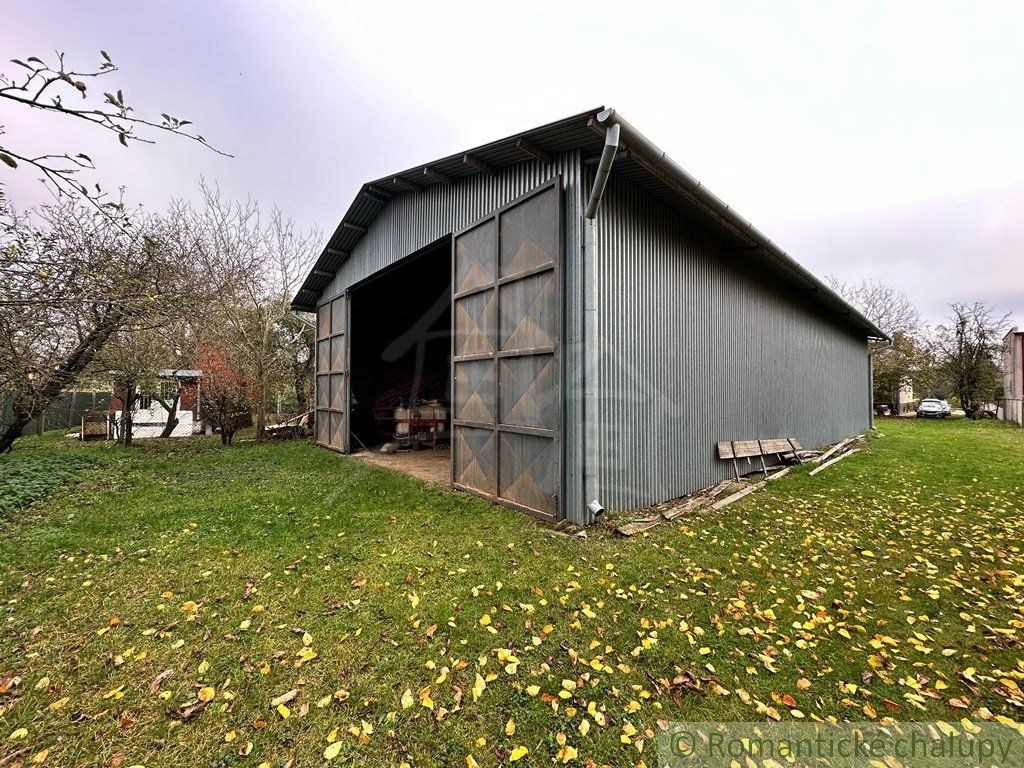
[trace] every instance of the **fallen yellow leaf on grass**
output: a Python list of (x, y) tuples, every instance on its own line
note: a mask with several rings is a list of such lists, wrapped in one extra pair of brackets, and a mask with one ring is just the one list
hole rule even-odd
[(342, 746), (342, 741), (337, 741), (330, 744), (324, 749), (323, 756), (325, 760), (330, 761), (336, 758), (340, 753)]
[(577, 758), (578, 756), (578, 750), (573, 746), (566, 744), (560, 749), (555, 758), (565, 764)]
[(519, 760), (526, 755), (529, 751), (526, 746), (520, 745), (513, 749), (509, 757), (510, 761), (514, 762)]
[(200, 701), (207, 702), (212, 700), (215, 696), (215, 688), (208, 686), (204, 686), (198, 691), (197, 697)]

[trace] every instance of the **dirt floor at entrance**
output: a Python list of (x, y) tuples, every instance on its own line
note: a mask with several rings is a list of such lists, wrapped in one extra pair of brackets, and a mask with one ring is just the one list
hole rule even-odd
[(418, 451), (401, 451), (391, 454), (384, 454), (377, 451), (364, 451), (353, 455), (371, 463), (413, 476), (425, 481), (441, 485), (450, 485), (450, 448), (426, 449)]

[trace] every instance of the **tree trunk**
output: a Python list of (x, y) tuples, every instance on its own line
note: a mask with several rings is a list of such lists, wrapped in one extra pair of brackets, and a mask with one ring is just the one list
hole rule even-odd
[(25, 426), (36, 417), (42, 417), (50, 406), (66, 389), (74, 384), (81, 372), (91, 364), (97, 353), (125, 318), (125, 313), (113, 308), (106, 317), (71, 350), (63, 364), (51, 374), (49, 380), (30, 398), (30, 403), (20, 402), (16, 396), (12, 402), (12, 421), (0, 437), (0, 453), (9, 451), (15, 440), (21, 436)]
[(21, 435), (25, 427), (31, 421), (30, 417), (25, 416), (17, 419), (6, 427), (0, 435), (0, 454), (6, 453), (12, 450), (13, 444)]
[(131, 447), (133, 436), (133, 413), (135, 400), (134, 389), (133, 385), (130, 390), (126, 387), (125, 394), (122, 404), (122, 415), (121, 424), (123, 445), (126, 447)]
[(181, 396), (182, 389), (179, 387), (173, 399), (169, 404), (158, 398), (156, 399), (167, 412), (167, 418), (165, 426), (160, 435), (161, 438), (170, 438), (179, 421), (177, 414)]
[(266, 419), (265, 412), (266, 388), (265, 373), (261, 366), (257, 371), (257, 377), (256, 388), (257, 392), (256, 415), (256, 427), (255, 441), (258, 445), (263, 439)]

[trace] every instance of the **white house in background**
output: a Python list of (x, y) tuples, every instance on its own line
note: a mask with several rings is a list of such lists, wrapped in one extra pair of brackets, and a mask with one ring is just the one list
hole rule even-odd
[(904, 381), (897, 394), (897, 416), (907, 415), (911, 415), (915, 413), (915, 409), (916, 399), (912, 383), (909, 381)]
[[(179, 387), (181, 391), (176, 414), (178, 422), (170, 436), (181, 437), (199, 433), (201, 429), (201, 370), (165, 369), (158, 372), (160, 392), (140, 391), (137, 396), (135, 410), (132, 416), (132, 435), (134, 439), (159, 437), (166, 426), (169, 412), (159, 401), (171, 404)], [(115, 382), (109, 408), (112, 425), (122, 424), (122, 393)]]
[(999, 417), (1005, 420), (1013, 421), (1024, 426), (1024, 332), (1014, 326), (1004, 338), (1002, 359), (1003, 377), (1003, 397), (998, 410)]

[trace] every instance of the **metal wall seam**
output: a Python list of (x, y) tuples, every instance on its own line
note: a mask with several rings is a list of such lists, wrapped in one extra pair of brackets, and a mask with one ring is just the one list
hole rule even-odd
[(867, 425), (865, 368), (866, 340), (775, 278), (746, 264), (743, 252), (727, 249), (719, 240), (614, 173), (597, 218), (598, 339), (599, 353), (598, 394), (602, 439), (599, 465), (601, 500), (607, 508), (629, 508), (674, 498), (726, 478), (731, 469), (715, 457), (714, 443), (719, 440), (795, 436), (806, 446), (822, 445), (863, 430)]

